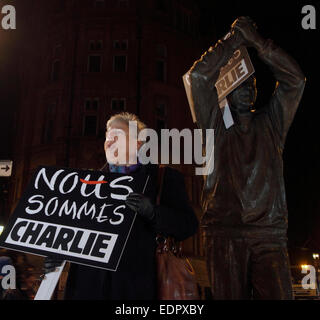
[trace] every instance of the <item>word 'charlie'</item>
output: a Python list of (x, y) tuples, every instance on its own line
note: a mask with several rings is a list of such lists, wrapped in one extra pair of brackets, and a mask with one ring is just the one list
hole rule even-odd
[(35, 249), (44, 249), (53, 253), (66, 254), (70, 256), (82, 258), (85, 256), (90, 256), (90, 260), (108, 263), (108, 262), (114, 246), (116, 242), (118, 235), (114, 234), (71, 227), (19, 218), (16, 222), (10, 233), (10, 236), (6, 239), (6, 243), (17, 244)]

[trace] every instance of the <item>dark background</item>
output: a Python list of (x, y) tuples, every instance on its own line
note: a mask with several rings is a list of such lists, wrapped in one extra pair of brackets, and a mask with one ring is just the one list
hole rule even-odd
[[(314, 30), (304, 30), (301, 25), (303, 15), (300, 11), (304, 5), (310, 4), (315, 6), (318, 17), (320, 13), (320, 2), (292, 1), (288, 2), (276, 1), (239, 1), (235, 2), (223, 1), (216, 2), (212, 1), (203, 1), (202, 6), (205, 17), (202, 28), (220, 38), (227, 32), (230, 25), (238, 16), (249, 16), (258, 24), (258, 31), (263, 37), (273, 39), (276, 44), (280, 46), (297, 60), (307, 79), (304, 95), (294, 121), (289, 131), (284, 152), (284, 169), (289, 217), (289, 224), (288, 237), (290, 246), (304, 246), (319, 248), (320, 238), (317, 234), (320, 226), (319, 213), (320, 209), (319, 190), (318, 184), (320, 180), (320, 157), (318, 105), (319, 80), (320, 62), (317, 48), (320, 38), (320, 25)], [(249, 52), (256, 70), (258, 94), (257, 107), (261, 106), (268, 100), (274, 89), (275, 83), (267, 67), (260, 62), (255, 51), (249, 48)], [(207, 23), (212, 20), (212, 24)]]
[[(319, 125), (318, 110), (319, 75), (320, 67), (318, 49), (320, 26), (315, 30), (304, 30), (300, 24), (303, 17), (301, 10), (304, 5), (311, 4), (315, 5), (317, 12), (317, 18), (320, 17), (320, 7), (319, 2), (295, 1), (286, 2), (274, 1), (257, 1), (253, 2), (245, 1), (203, 1), (195, 1), (200, 6), (202, 14), (201, 34), (205, 40), (203, 50), (205, 50), (228, 31), (232, 22), (239, 16), (248, 15), (257, 23), (259, 31), (263, 37), (272, 39), (297, 60), (306, 76), (307, 82), (303, 98), (288, 136), (284, 154), (284, 169), (289, 215), (289, 244), (301, 246), (307, 245), (319, 248), (320, 243), (317, 239), (319, 220), (320, 201), (318, 184), (320, 180), (320, 150), (318, 129)], [(25, 85), (18, 81), (17, 59), (19, 55), (19, 41), (24, 41), (20, 37), (20, 24), (27, 9), (28, 0), (23, 3), (16, 1), (6, 1), (15, 5), (17, 10), (17, 31), (0, 31), (0, 142), (0, 159), (12, 159), (12, 140), (15, 134), (15, 119), (16, 115), (15, 102), (18, 98), (18, 91)], [(253, 50), (249, 50), (256, 71), (258, 91), (257, 108), (265, 102), (271, 95), (275, 84), (266, 66), (262, 65)], [(13, 108), (3, 108), (9, 104)], [(41, 11), (38, 7), (33, 10), (39, 10), (41, 16)], [(0, 6), (5, 5), (2, 0)]]

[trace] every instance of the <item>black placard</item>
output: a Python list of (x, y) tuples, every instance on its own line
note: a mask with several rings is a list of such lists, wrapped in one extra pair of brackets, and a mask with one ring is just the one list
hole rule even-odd
[(126, 197), (131, 191), (142, 193), (149, 178), (145, 175), (132, 173), (128, 174), (109, 173), (98, 171), (82, 170), (66, 168), (46, 167), (39, 167), (30, 182), (2, 234), (0, 238), (0, 246), (6, 248), (44, 256), (55, 256), (73, 262), (101, 268), (116, 271), (127, 240), (135, 219), (135, 213), (124, 205)]

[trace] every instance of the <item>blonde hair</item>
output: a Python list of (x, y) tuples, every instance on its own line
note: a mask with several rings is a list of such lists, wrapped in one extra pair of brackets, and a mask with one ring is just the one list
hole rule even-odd
[(129, 123), (130, 121), (134, 121), (137, 123), (137, 127), (138, 133), (142, 130), (146, 128), (147, 128), (146, 124), (141, 121), (137, 115), (130, 113), (126, 112), (122, 112), (114, 115), (110, 117), (106, 124), (106, 130), (110, 126), (112, 122), (117, 121), (115, 120), (125, 122), (129, 127)]

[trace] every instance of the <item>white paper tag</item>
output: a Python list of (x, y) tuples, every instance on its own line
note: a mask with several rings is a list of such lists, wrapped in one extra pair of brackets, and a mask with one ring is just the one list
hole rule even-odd
[(233, 124), (234, 126), (234, 121), (231, 112), (228, 102), (226, 98), (224, 98), (224, 99), (220, 101), (219, 106), (223, 115), (223, 118), (226, 129), (229, 129)]

